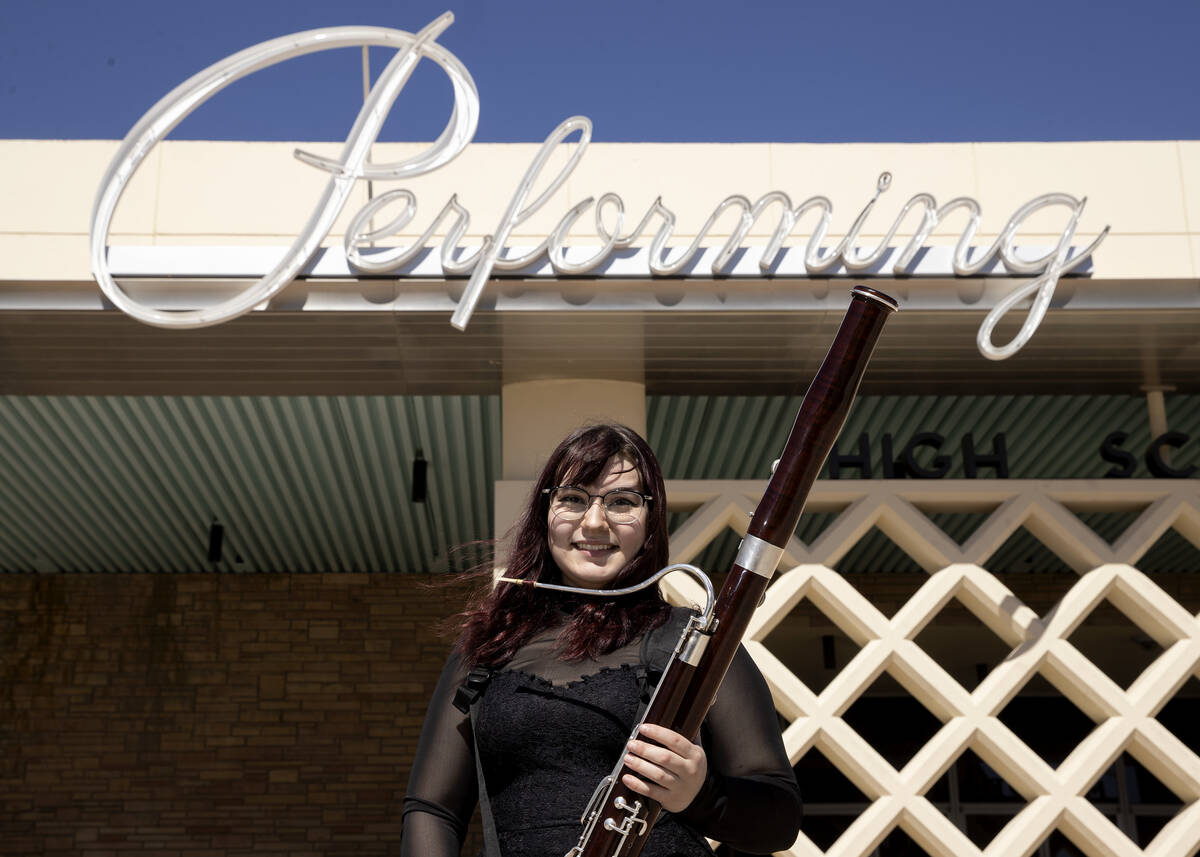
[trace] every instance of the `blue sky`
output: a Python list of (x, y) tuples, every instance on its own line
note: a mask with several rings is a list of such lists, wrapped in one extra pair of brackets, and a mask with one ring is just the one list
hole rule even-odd
[[(109, 2), (0, 0), (0, 138), (120, 138), (161, 95), (202, 68), (251, 44), (291, 32), (332, 25), (368, 24), (415, 31), (449, 8), (457, 19), (439, 41), (466, 63), (481, 93), (480, 141), (539, 141), (564, 117), (581, 113), (594, 120), (594, 139), (605, 141), (922, 141), (1200, 138), (1200, 1), (1014, 0), (1007, 2), (780, 2), (505, 0), (450, 2), (271, 0), (113, 0)], [(343, 140), (361, 101), (360, 53), (342, 49), (289, 61), (231, 86), (187, 119), (171, 136), (192, 139)], [(437, 135), (448, 116), (450, 89), (440, 71), (424, 62), (395, 106), (381, 140), (425, 140)], [(377, 48), (370, 53), (376, 70), (389, 58)]]

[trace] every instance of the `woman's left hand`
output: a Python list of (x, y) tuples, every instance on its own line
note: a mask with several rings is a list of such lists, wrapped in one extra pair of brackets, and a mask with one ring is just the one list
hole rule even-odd
[(680, 734), (659, 725), (643, 724), (639, 730), (642, 735), (656, 743), (635, 739), (628, 743), (624, 764), (640, 776), (625, 774), (622, 778), (622, 783), (634, 791), (658, 801), (666, 810), (677, 813), (687, 808), (699, 792), (707, 776), (707, 760), (703, 749)]

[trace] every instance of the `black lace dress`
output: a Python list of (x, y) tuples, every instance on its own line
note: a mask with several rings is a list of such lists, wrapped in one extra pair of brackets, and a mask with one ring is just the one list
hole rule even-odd
[[(503, 857), (562, 857), (579, 840), (581, 814), (598, 782), (610, 773), (631, 731), (643, 690), (639, 677), (639, 641), (594, 661), (569, 664), (553, 658), (557, 627), (536, 637), (488, 684), (478, 711), (478, 747)], [(798, 790), (780, 738), (776, 717), (766, 685), (747, 653), (740, 649), (702, 729), (701, 739), (707, 755), (709, 775), (700, 793), (686, 810), (678, 814), (662, 813), (642, 853), (647, 857), (711, 857), (705, 836), (723, 842), (738, 851), (763, 854), (791, 847), (801, 814)], [(456, 857), (477, 798), (477, 778), (470, 722), (451, 702), (466, 673), (457, 655), (452, 655), (432, 696), (405, 799), (402, 857)]]

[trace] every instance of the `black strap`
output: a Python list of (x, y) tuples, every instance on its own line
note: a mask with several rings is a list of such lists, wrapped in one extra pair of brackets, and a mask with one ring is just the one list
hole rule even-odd
[[(480, 809), (485, 857), (501, 857), (501, 853), (493, 815), (491, 810), (490, 801), (482, 767), (481, 757), (476, 746), (474, 754), (478, 785), (478, 801)], [(470, 713), (473, 740), (477, 732), (478, 696), (475, 704), (471, 704)]]
[[(479, 703), (493, 674), (492, 670), (482, 667), (477, 667), (470, 670), (463, 683), (456, 689), (453, 704), (460, 712), (469, 713), (473, 745), (476, 740)], [(477, 746), (473, 746), (473, 752), (477, 777), (478, 800), (480, 808), (485, 857), (501, 857), (497, 834), (483, 771), (481, 759)]]

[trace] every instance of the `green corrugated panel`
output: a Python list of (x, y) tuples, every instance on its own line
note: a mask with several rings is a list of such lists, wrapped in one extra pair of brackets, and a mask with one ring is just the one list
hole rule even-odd
[[(446, 546), (491, 538), (492, 485), (499, 474), (499, 397), (0, 397), (0, 503), (6, 523), (0, 534), (0, 568), (6, 571), (422, 571), (446, 566)], [(428, 461), (428, 503), (411, 502), (411, 463), (418, 448)], [(225, 529), (222, 562), (210, 566), (206, 558), (210, 524), (216, 519)]]
[[(500, 472), (500, 397), (14, 397), (0, 397), (0, 569), (8, 571), (419, 571), (461, 566), (449, 548), (492, 537), (492, 484)], [(1073, 478), (1101, 476), (1108, 467), (1096, 450), (1108, 431), (1128, 431), (1127, 449), (1139, 456), (1137, 476), (1148, 477), (1142, 455), (1149, 437), (1144, 399), (1134, 396), (860, 397), (849, 417), (842, 449), (849, 452), (860, 432), (871, 435), (874, 476), (881, 476), (880, 446), (883, 433), (893, 433), (898, 447), (919, 430), (944, 434), (954, 477), (962, 474), (961, 437), (970, 430), (986, 452), (996, 431), (1006, 431), (1012, 478)], [(669, 478), (765, 478), (790, 429), (799, 397), (657, 397), (648, 399), (648, 433)], [(1168, 425), (1194, 439), (1174, 457), (1179, 468), (1200, 462), (1200, 396), (1167, 396)], [(838, 565), (859, 570), (902, 567), (902, 559), (884, 538), (874, 533)], [(1191, 544), (1170, 534), (1146, 557), (1149, 568), (1197, 568), (1200, 554)], [(1018, 533), (994, 560), (1027, 568), (1050, 565), (1028, 534)], [(418, 448), (429, 462), (427, 503), (410, 501), (412, 462)], [(210, 525), (215, 517), (226, 529), (225, 551), (215, 568), (205, 560)], [(1083, 516), (1106, 539), (1117, 538), (1130, 521), (1115, 514)], [(737, 539), (728, 535), (704, 554), (718, 569), (728, 564)], [(801, 539), (811, 542), (833, 516), (808, 515), (798, 528)], [(934, 517), (954, 538), (964, 539), (979, 521)]]
[[(869, 434), (873, 478), (883, 478), (882, 435), (892, 434), (895, 455), (917, 432), (936, 432), (946, 438), (941, 450), (921, 449), (916, 456), (919, 465), (929, 466), (935, 454), (949, 455), (951, 465), (946, 478), (964, 478), (961, 439), (970, 432), (979, 453), (990, 454), (995, 434), (1005, 432), (1010, 479), (1101, 478), (1111, 466), (1097, 452), (1105, 436), (1116, 430), (1129, 433), (1124, 447), (1139, 458), (1135, 478), (1151, 477), (1143, 460), (1150, 437), (1145, 398), (1113, 395), (1065, 396), (1003, 395), (999, 396), (865, 396), (855, 400), (838, 446), (844, 454), (856, 454), (858, 436)], [(801, 400), (797, 397), (687, 397), (661, 396), (648, 398), (649, 439), (659, 455), (668, 479), (763, 479), (783, 445)], [(841, 571), (915, 571), (918, 566), (881, 533), (874, 529), (837, 564)], [(1067, 566), (1022, 528), (990, 559), (997, 570), (1063, 571)], [(1200, 396), (1167, 396), (1168, 427), (1192, 438), (1174, 457), (1174, 467), (1200, 464)], [(1200, 550), (1171, 530), (1143, 561), (1144, 570), (1200, 570)], [(984, 514), (935, 513), (930, 518), (961, 544), (982, 521)], [(1082, 520), (1111, 542), (1120, 536), (1137, 512), (1085, 514)], [(707, 570), (725, 571), (736, 550), (736, 539), (723, 535), (698, 558)], [(805, 514), (796, 532), (803, 541), (812, 542), (834, 516), (829, 514)], [(847, 469), (846, 478), (861, 478), (857, 469)], [(981, 479), (995, 476), (991, 469), (980, 469)]]
[[(860, 434), (869, 433), (873, 478), (883, 478), (882, 441), (885, 433), (891, 434), (895, 456), (917, 432), (936, 432), (946, 439), (939, 453), (951, 457), (951, 467), (945, 478), (963, 478), (962, 439), (972, 433), (978, 453), (990, 454), (995, 434), (1006, 433), (1009, 478), (1100, 478), (1112, 466), (1099, 456), (1100, 444), (1111, 431), (1124, 431), (1130, 435), (1123, 446), (1137, 455), (1139, 462), (1135, 477), (1150, 478), (1142, 458), (1150, 437), (1145, 399), (1139, 396), (1096, 395), (1082, 396), (882, 396), (860, 397), (852, 407), (838, 445), (843, 454), (855, 453)], [(668, 478), (763, 478), (782, 447), (801, 399), (797, 397), (696, 397), (656, 396), (648, 398), (649, 439), (658, 453)], [(1200, 462), (1200, 396), (1167, 396), (1168, 426), (1193, 438), (1177, 455), (1178, 466)], [(936, 453), (927, 447), (916, 452), (917, 463), (927, 466)], [(859, 478), (859, 471), (850, 468), (848, 478)], [(984, 468), (980, 477), (991, 478), (992, 471)]]

